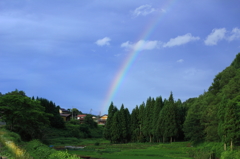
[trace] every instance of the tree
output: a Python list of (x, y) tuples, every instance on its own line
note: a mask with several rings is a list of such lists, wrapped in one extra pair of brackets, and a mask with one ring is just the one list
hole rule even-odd
[(187, 139), (195, 142), (200, 141), (204, 139), (204, 127), (201, 123), (201, 108), (200, 110), (201, 105), (200, 101), (202, 100), (202, 94), (200, 97), (195, 99), (193, 104), (192, 105), (189, 109), (187, 113), (186, 119), (183, 125), (183, 129), (186, 140)]
[(108, 110), (108, 116), (104, 130), (104, 136), (107, 140), (111, 140), (112, 131), (113, 119), (114, 114), (119, 110), (114, 106), (113, 102), (111, 102), (111, 103)]
[(153, 124), (152, 126), (153, 118), (153, 112), (154, 104), (155, 100), (150, 97), (147, 99), (145, 112), (144, 116), (143, 127), (143, 133), (144, 135), (149, 137), (148, 140), (150, 142), (152, 142), (153, 126), (152, 128)]
[(113, 117), (112, 120), (111, 136), (111, 139), (110, 139), (112, 143), (120, 143), (122, 139), (121, 138), (122, 134), (121, 130), (122, 131), (120, 126), (119, 125), (120, 121), (121, 123), (120, 112), (118, 111), (116, 112), (115, 112)]
[(126, 107), (124, 110), (125, 125), (124, 123), (125, 128), (124, 129), (126, 130), (126, 134), (123, 135), (123, 142), (125, 143), (130, 141), (131, 139), (131, 129), (130, 131), (131, 128), (130, 127), (131, 119), (129, 111)]
[(152, 129), (153, 127), (152, 131), (153, 131), (152, 133), (154, 137), (154, 139), (158, 142), (159, 142), (159, 138), (160, 138), (157, 128), (158, 123), (159, 115), (160, 112), (163, 107), (163, 103), (161, 95), (160, 97), (157, 97), (154, 105), (153, 114), (153, 116)]
[(159, 113), (158, 122), (157, 120), (156, 130), (155, 130), (158, 137), (162, 137), (162, 142), (164, 142), (165, 134), (164, 135), (165, 131), (166, 123), (165, 121), (167, 117), (165, 115), (166, 110), (166, 106), (168, 101), (165, 99), (164, 102), (163, 107)]
[(76, 116), (83, 113), (76, 108), (72, 108), (70, 111), (72, 117), (75, 119), (78, 117)]
[(231, 151), (233, 148), (233, 144), (237, 144), (240, 138), (240, 131), (239, 133), (240, 125), (240, 96), (238, 96), (233, 99), (234, 100), (229, 100), (227, 104), (225, 116), (224, 118), (224, 122), (222, 126), (223, 130), (223, 134), (225, 134), (225, 142), (230, 143)]
[(62, 117), (60, 116), (59, 112), (60, 106), (56, 106), (55, 103), (44, 98), (39, 98), (37, 97), (36, 101), (40, 101), (40, 104), (46, 109), (44, 110), (47, 114), (48, 113), (53, 115), (49, 118), (51, 127), (58, 128), (64, 128), (65, 126), (65, 124)]
[(140, 130), (139, 125), (139, 110), (137, 105), (132, 111), (131, 116), (131, 127), (130, 125), (131, 131), (131, 140), (134, 142), (138, 141), (139, 137)]
[(44, 107), (41, 106), (39, 101), (31, 100), (31, 98), (27, 97), (23, 91), (19, 91), (15, 90), (15, 91), (8, 93), (0, 98), (0, 110), (1, 116), (6, 123), (7, 128), (20, 134), (22, 138), (26, 140), (30, 140), (36, 138), (40, 138), (43, 134), (44, 128), (46, 128), (50, 123), (48, 118), (52, 115), (44, 112)]
[(177, 128), (178, 129), (177, 136), (176, 135), (177, 139), (182, 140), (184, 140), (184, 138), (183, 125), (185, 120), (186, 114), (187, 109), (186, 108), (182, 103), (180, 99), (179, 98), (175, 104), (176, 106), (176, 112)]
[(143, 132), (144, 124), (145, 116), (145, 112), (146, 108), (145, 107), (145, 103), (144, 102), (140, 105), (139, 110), (139, 124), (140, 130), (139, 139), (142, 143), (145, 139), (144, 138)]
[(224, 150), (226, 150), (226, 133), (224, 131), (224, 126), (225, 118), (226, 108), (228, 101), (226, 97), (224, 95), (220, 104), (219, 103), (218, 114), (218, 119), (219, 123), (218, 128), (218, 135), (220, 138), (223, 143), (224, 141)]
[(90, 128), (97, 128), (97, 126), (98, 126), (96, 122), (95, 123), (92, 117), (92, 115), (87, 114), (85, 118), (84, 119), (84, 124), (88, 125)]

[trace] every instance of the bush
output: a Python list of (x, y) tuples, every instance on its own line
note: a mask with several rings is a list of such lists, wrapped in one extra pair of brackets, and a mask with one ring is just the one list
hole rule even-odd
[(6, 137), (5, 138), (9, 140), (14, 142), (15, 143), (21, 143), (21, 138), (19, 134), (12, 132), (8, 132), (2, 136)]
[(50, 155), (49, 155), (48, 159), (79, 159), (79, 157), (76, 157), (78, 156), (68, 154), (66, 150), (66, 152), (61, 151), (57, 151), (55, 152)]
[(77, 157), (69, 154), (67, 152), (57, 151), (56, 150), (51, 148), (46, 145), (42, 144), (40, 141), (36, 140), (31, 140), (33, 141), (28, 142), (26, 146), (25, 147), (31, 156), (35, 159), (40, 159), (44, 158), (53, 159), (61, 159), (65, 158), (70, 159), (78, 159)]
[(211, 155), (211, 158), (220, 158), (221, 154), (223, 151), (223, 143), (213, 142), (204, 142), (206, 143), (201, 143), (197, 145), (196, 145), (192, 148), (187, 150), (188, 153), (190, 157), (194, 157), (195, 159), (199, 159), (210, 158)]

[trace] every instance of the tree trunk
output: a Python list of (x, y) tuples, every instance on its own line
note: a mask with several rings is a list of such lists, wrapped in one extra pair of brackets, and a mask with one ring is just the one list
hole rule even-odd
[(231, 152), (233, 149), (233, 142), (231, 138), (231, 143), (230, 148), (231, 146)]
[(225, 134), (225, 138), (224, 147), (224, 151), (226, 151), (226, 136)]
[(163, 137), (163, 144), (164, 142), (164, 135)]
[(172, 143), (172, 136), (170, 139), (170, 143)]
[(152, 142), (152, 138), (150, 134), (150, 144)]

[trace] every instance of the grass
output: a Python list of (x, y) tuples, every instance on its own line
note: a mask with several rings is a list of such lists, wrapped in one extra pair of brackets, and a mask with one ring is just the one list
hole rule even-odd
[[(147, 159), (145, 158), (152, 159), (191, 159), (191, 157), (188, 157), (187, 150), (187, 149), (191, 149), (191, 147), (187, 147), (187, 143), (185, 142), (178, 142), (170, 144), (137, 143), (119, 144), (111, 144), (108, 142), (106, 143), (103, 139), (102, 141), (96, 140), (91, 140), (87, 139), (89, 140), (82, 140), (81, 144), (79, 145), (85, 145), (86, 147), (84, 149), (80, 150), (68, 150), (68, 153), (73, 154), (80, 156), (89, 156), (93, 158), (115, 159)], [(101, 144), (98, 146), (94, 145), (97, 141)]]

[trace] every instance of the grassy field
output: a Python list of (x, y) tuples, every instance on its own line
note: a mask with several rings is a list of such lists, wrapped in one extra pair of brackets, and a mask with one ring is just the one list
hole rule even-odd
[[(161, 144), (139, 143), (117, 144), (110, 144), (108, 141), (104, 140), (91, 140), (87, 139), (89, 140), (82, 140), (79, 144), (79, 146), (86, 146), (84, 149), (80, 150), (68, 150), (68, 153), (73, 154), (75, 154), (79, 156), (88, 156), (92, 158), (116, 159), (191, 159), (191, 157), (188, 157), (187, 150), (192, 148), (187, 146), (189, 145), (189, 144), (185, 142), (178, 142), (170, 144)], [(99, 143), (99, 145), (97, 144), (95, 143)]]

